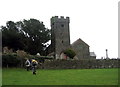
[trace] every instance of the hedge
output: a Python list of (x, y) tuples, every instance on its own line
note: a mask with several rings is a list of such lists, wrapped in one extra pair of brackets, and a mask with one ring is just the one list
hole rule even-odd
[(2, 57), (2, 67), (16, 67), (20, 66), (21, 60), (16, 56), (18, 55), (12, 54), (3, 54)]

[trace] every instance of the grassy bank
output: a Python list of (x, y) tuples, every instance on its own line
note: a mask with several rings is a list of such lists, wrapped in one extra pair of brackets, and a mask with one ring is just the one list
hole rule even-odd
[(10, 69), (3, 69), (2, 81), (3, 85), (117, 85), (118, 83), (118, 69), (75, 69), (59, 70), (42, 70), (38, 69), (37, 71), (37, 75), (32, 75), (32, 71), (27, 71), (24, 69), (18, 69), (20, 68), (14, 69), (16, 68), (12, 69), (8, 68)]

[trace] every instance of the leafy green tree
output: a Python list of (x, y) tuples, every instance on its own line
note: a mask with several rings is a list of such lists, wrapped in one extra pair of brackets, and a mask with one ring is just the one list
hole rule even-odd
[(29, 52), (29, 53), (34, 55), (38, 53), (41, 53), (39, 54), (44, 55), (44, 49), (46, 48), (46, 44), (50, 39), (50, 30), (44, 27), (46, 26), (42, 23), (44, 22), (40, 22), (39, 20), (33, 19), (29, 19), (31, 20), (23, 20), (23, 22), (19, 22), (19, 26), (21, 26), (21, 31), (24, 32), (25, 38), (26, 36), (25, 41), (27, 42), (24, 42), (28, 45), (25, 47), (25, 51)]
[(20, 33), (17, 27), (16, 28), (16, 24), (12, 21), (8, 21), (6, 24), (6, 26), (1, 26), (2, 36), (2, 45), (3, 47), (8, 46), (8, 47), (13, 49), (14, 50), (22, 49), (22, 45), (20, 41), (20, 37), (21, 39), (20, 34)]
[(70, 47), (68, 50), (67, 48), (64, 52), (64, 54), (65, 54), (72, 59), (73, 59), (73, 58), (76, 54)]
[(19, 21), (15, 23), (12, 21), (8, 21), (6, 24), (6, 26), (1, 26), (2, 36), (2, 41), (3, 47), (6, 46), (10, 47), (8, 48), (13, 48), (15, 50), (21, 49), (33, 55), (36, 55), (34, 54), (41, 53), (39, 54), (44, 55), (45, 53), (46, 44), (50, 39), (50, 30), (44, 27), (46, 26), (42, 23), (44, 22), (40, 22), (39, 20), (33, 19), (29, 19), (31, 20), (27, 20)]

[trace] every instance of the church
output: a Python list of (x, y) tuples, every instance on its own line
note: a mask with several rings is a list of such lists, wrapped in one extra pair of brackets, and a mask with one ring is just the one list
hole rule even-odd
[(75, 59), (96, 59), (96, 56), (94, 52), (89, 52), (89, 48), (90, 46), (81, 39), (80, 38), (71, 44), (70, 43), (70, 32), (69, 28), (70, 18), (68, 17), (64, 18), (64, 16), (58, 17), (59, 16), (56, 16), (52, 17), (50, 21), (51, 21), (51, 44), (47, 49), (47, 53), (49, 56), (53, 56), (56, 59), (63, 59), (65, 58), (60, 56), (64, 54), (62, 52), (67, 49), (70, 48), (76, 53)]

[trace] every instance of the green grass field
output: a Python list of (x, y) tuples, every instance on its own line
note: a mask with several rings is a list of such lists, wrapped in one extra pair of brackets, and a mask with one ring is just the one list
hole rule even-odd
[(118, 69), (75, 69), (59, 70), (40, 70), (42, 69), (37, 70), (37, 75), (32, 75), (32, 72), (31, 71), (27, 71), (24, 69), (18, 69), (20, 68), (14, 69), (16, 68), (12, 69), (5, 69), (4, 67), (2, 74), (2, 85), (117, 85), (118, 83)]

